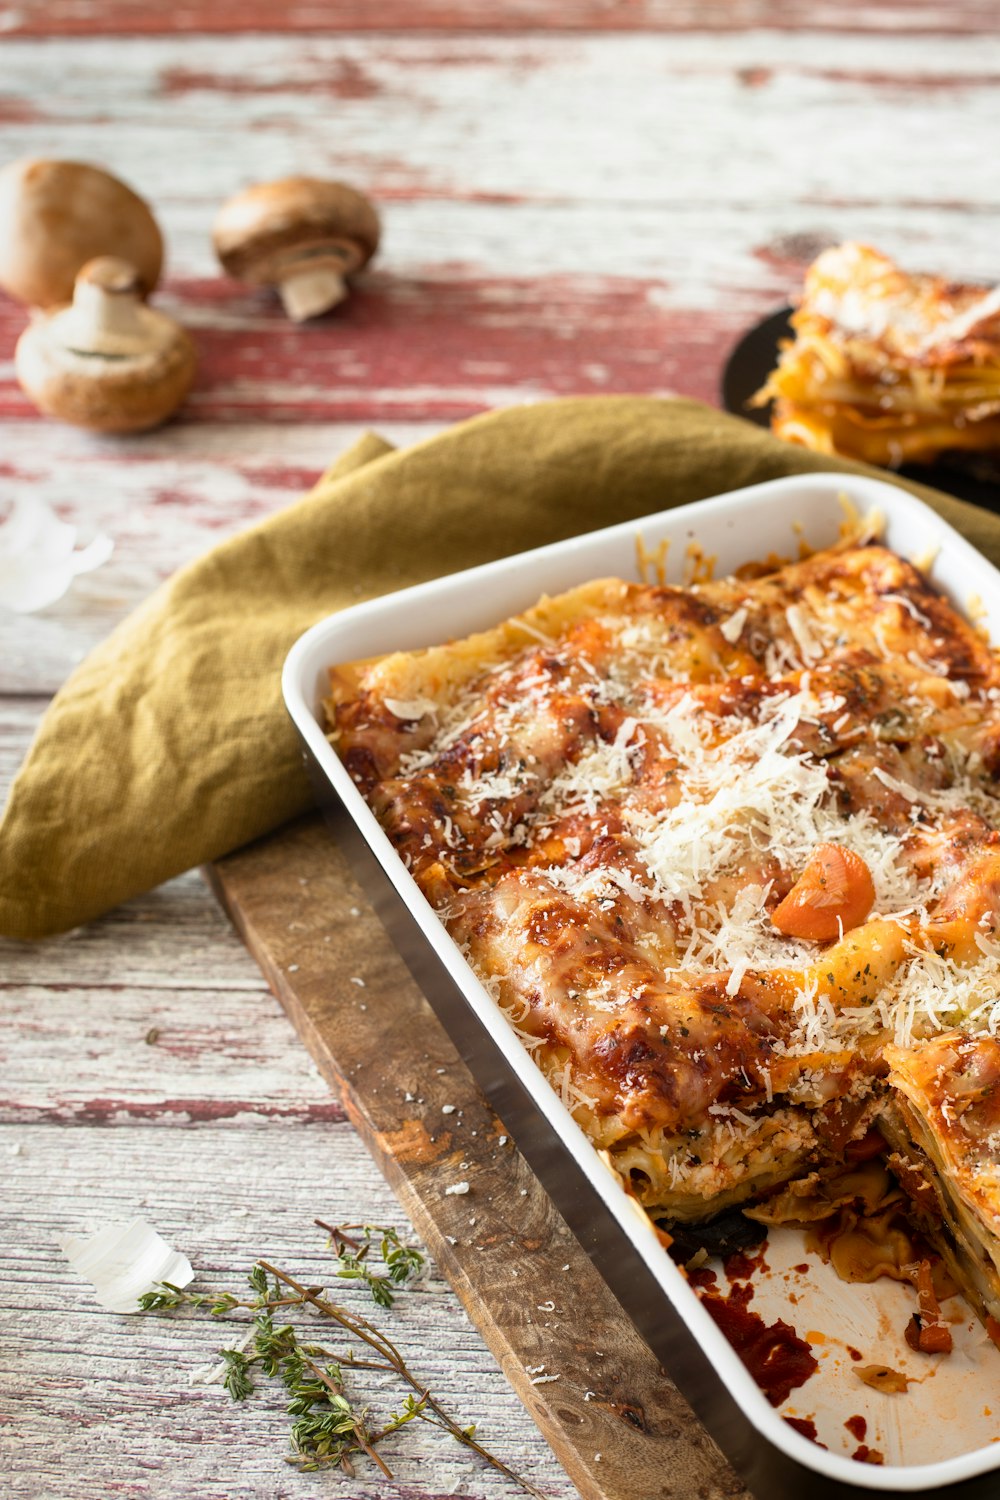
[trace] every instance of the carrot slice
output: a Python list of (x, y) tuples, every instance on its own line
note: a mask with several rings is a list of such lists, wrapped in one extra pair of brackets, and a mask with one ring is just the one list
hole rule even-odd
[(831, 941), (845, 931), (860, 925), (867, 917), (874, 903), (875, 893), (871, 872), (865, 860), (854, 851), (826, 843), (817, 846), (796, 883), (772, 914), (772, 924), (785, 935), (819, 941)]
[(921, 1326), (918, 1341), (919, 1349), (926, 1353), (951, 1353), (953, 1346), (952, 1335), (949, 1327), (943, 1320), (933, 1285), (932, 1271), (929, 1261), (923, 1259), (918, 1266), (916, 1277), (916, 1285)]

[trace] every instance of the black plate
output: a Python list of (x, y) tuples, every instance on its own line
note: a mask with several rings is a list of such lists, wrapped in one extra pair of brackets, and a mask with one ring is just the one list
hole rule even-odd
[[(786, 306), (770, 315), (743, 335), (731, 352), (724, 366), (721, 385), (722, 404), (726, 410), (765, 428), (770, 426), (770, 404), (760, 407), (748, 406), (750, 399), (762, 387), (777, 361), (780, 341), (793, 336), (790, 324), (792, 309)], [(973, 456), (962, 458), (927, 465), (904, 465), (897, 471), (901, 477), (931, 486), (995, 513), (1000, 513), (1000, 472), (991, 460)]]

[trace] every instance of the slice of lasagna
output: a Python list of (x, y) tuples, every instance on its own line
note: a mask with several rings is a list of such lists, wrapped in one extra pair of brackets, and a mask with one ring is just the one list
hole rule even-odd
[(596, 580), (464, 641), (332, 670), (327, 714), (331, 741), (413, 876), (548, 1079), (635, 1199), (666, 1223), (696, 1223), (792, 1184), (821, 1182), (882, 1128), (932, 1242), (959, 1246), (951, 1257), (982, 1312), (1000, 1318), (1000, 1263), (991, 1171), (997, 1148), (986, 1090), (1000, 1047), (1000, 799), (1000, 662), (984, 641), (912, 565), (879, 545), (856, 540), (778, 568), (681, 588)]
[(911, 1200), (911, 1212), (995, 1337), (1000, 1333), (1000, 1042), (991, 1034), (966, 1034), (956, 1030), (905, 1048), (887, 1047), (890, 1088), (880, 1118), (882, 1130), (893, 1150), (889, 1163)]
[(807, 272), (803, 297), (791, 320), (795, 338), (782, 347), (778, 364), (756, 399), (758, 404), (773, 401), (771, 425), (777, 436), (819, 451), (892, 467), (907, 463), (927, 464), (950, 451), (1000, 454), (1000, 287), (954, 283), (937, 276), (906, 273), (871, 247), (849, 242), (823, 252)]

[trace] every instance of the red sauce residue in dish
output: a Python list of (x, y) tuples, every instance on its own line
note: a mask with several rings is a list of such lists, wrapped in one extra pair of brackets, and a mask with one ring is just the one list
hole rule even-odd
[(707, 1267), (700, 1267), (686, 1271), (689, 1283), (694, 1287), (713, 1288), (717, 1285), (717, 1272)]
[(797, 1273), (803, 1275), (808, 1274), (810, 1268), (808, 1263), (801, 1263), (791, 1268)]
[(884, 1464), (884, 1456), (877, 1450), (868, 1448), (865, 1444), (861, 1444), (851, 1456), (854, 1460), (874, 1465), (880, 1465)]
[(800, 1418), (785, 1416), (784, 1420), (788, 1425), (821, 1448), (826, 1449), (826, 1445), (819, 1442), (817, 1431), (814, 1421), (809, 1418)]
[(852, 1346), (845, 1346), (848, 1354), (852, 1361), (859, 1362), (863, 1357), (860, 1351)]
[(808, 1343), (801, 1339), (789, 1325), (780, 1319), (769, 1325), (748, 1306), (755, 1293), (750, 1285), (734, 1285), (725, 1299), (712, 1291), (702, 1295), (703, 1304), (773, 1406), (781, 1406), (793, 1389), (805, 1383), (819, 1367)]
[(762, 1247), (756, 1255), (750, 1255), (741, 1250), (735, 1251), (726, 1256), (723, 1262), (723, 1269), (729, 1281), (748, 1280), (759, 1270), (766, 1269)]
[(857, 1440), (860, 1444), (864, 1439), (867, 1431), (867, 1423), (865, 1418), (859, 1415), (855, 1415), (845, 1420), (844, 1426)]

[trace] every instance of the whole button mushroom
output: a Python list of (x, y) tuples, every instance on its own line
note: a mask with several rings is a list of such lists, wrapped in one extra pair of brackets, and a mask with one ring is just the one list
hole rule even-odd
[(306, 177), (291, 177), (255, 185), (226, 201), (218, 213), (213, 230), (213, 243), (221, 264), (229, 275), (251, 284), (277, 286), (287, 315), (296, 322), (318, 316), (347, 297), (346, 277), (366, 265), (377, 249), (380, 235), (379, 217), (369, 199), (345, 184)]
[(25, 305), (46, 309), (70, 302), (77, 274), (85, 263), (101, 255), (118, 255), (133, 265), (142, 295), (147, 296), (158, 283), (163, 257), (163, 240), (155, 219), (145, 201), (112, 174), (89, 164), (61, 160), (21, 159), (0, 169), (0, 286)]
[(14, 360), (20, 385), (43, 413), (97, 432), (120, 433), (143, 430), (161, 424), (177, 408), (192, 384), (196, 363), (194, 344), (176, 322), (141, 302), (141, 279), (135, 267), (117, 257), (102, 257), (84, 264), (77, 277), (71, 305), (37, 318), (21, 335)]

